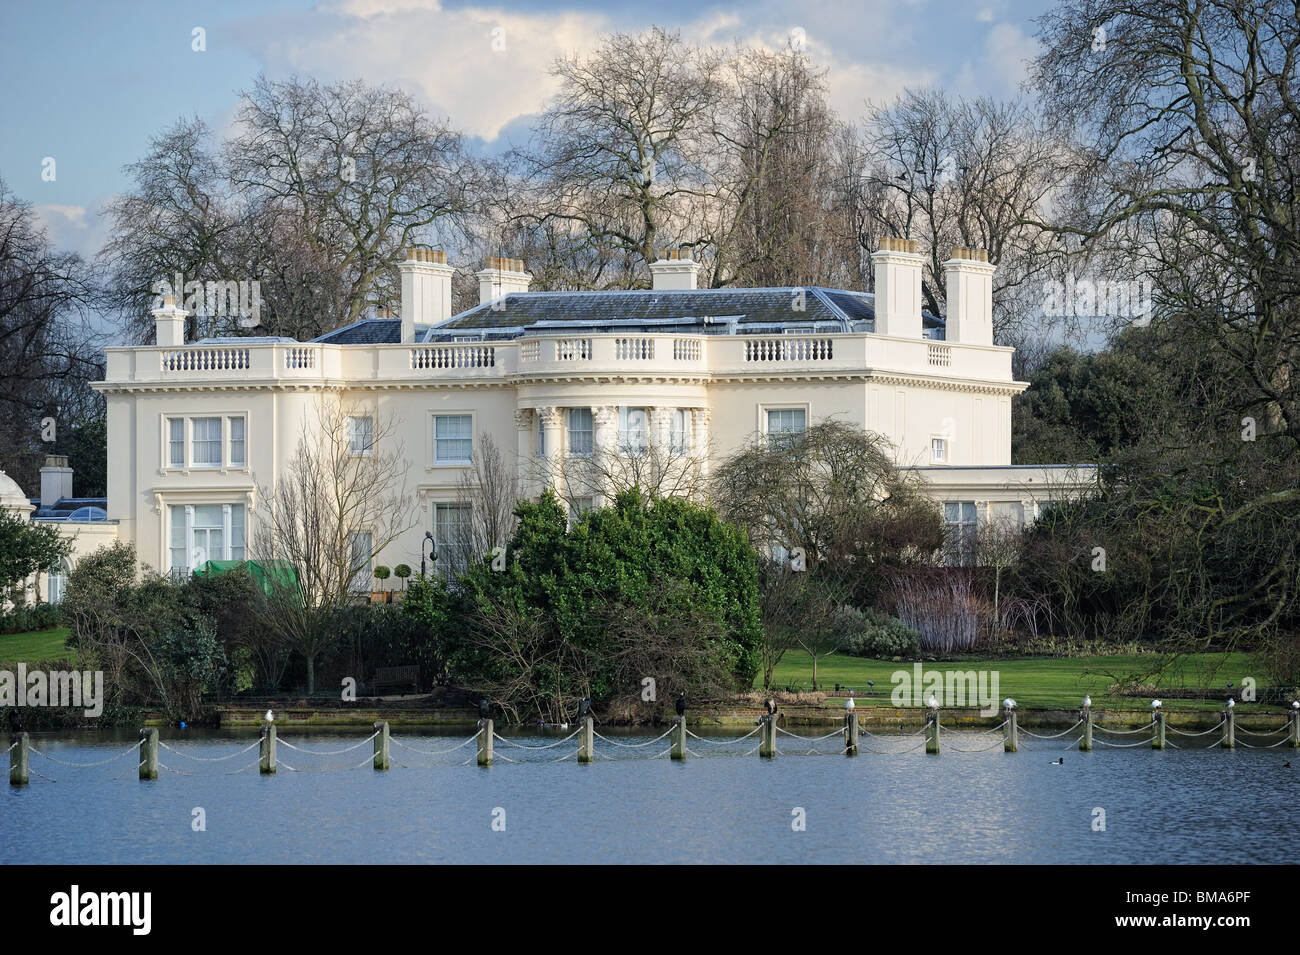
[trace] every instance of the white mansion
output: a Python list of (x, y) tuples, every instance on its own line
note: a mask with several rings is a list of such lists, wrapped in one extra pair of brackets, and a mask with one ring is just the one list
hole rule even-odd
[[(697, 264), (673, 253), (652, 264), (653, 290), (593, 292), (531, 292), (522, 261), (493, 258), (480, 273), (481, 305), (451, 315), (451, 268), (441, 252), (413, 248), (401, 266), (401, 318), (362, 320), (308, 342), (257, 337), (184, 341), (185, 311), (169, 301), (155, 312), (157, 345), (108, 349), (106, 379), (95, 386), (106, 396), (109, 458), (107, 514), (119, 537), (135, 543), (141, 562), (164, 571), (248, 555), (261, 489), (274, 486), (326, 395), (347, 403), (352, 443), (365, 454), (377, 420), (393, 421), (409, 462), (406, 485), (419, 496), (419, 521), (379, 555), (376, 564), (418, 563), (426, 530), (445, 545), (460, 521), (457, 488), (485, 434), (504, 451), (527, 494), (564, 475), (564, 459), (662, 445), (704, 470), (755, 436), (797, 432), (831, 417), (882, 434), (892, 443), (897, 464), (924, 479), (951, 522), (1032, 521), (1041, 502), (1088, 487), (1093, 471), (1071, 467), (1020, 467), (1011, 465), (1011, 399), (1027, 386), (1011, 378), (1012, 349), (992, 344), (992, 267), (982, 251), (957, 248), (946, 263), (947, 317), (922, 312), (921, 259), (911, 241), (890, 238), (873, 257), (875, 294), (826, 288), (696, 289)], [(599, 505), (599, 489), (579, 506)]]

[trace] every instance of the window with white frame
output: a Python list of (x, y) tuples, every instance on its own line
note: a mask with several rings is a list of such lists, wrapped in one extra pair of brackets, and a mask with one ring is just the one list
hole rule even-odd
[(247, 465), (246, 446), (246, 419), (242, 416), (233, 416), (228, 418), (229, 434), (229, 464), (233, 467), (243, 467)]
[(350, 589), (356, 593), (366, 593), (370, 591), (370, 583), (372, 575), (373, 535), (369, 532), (354, 532), (349, 535), (350, 555)]
[(349, 453), (354, 456), (367, 456), (372, 454), (374, 445), (374, 418), (370, 416), (348, 416), (348, 433)]
[(472, 505), (461, 502), (436, 502), (434, 506), (434, 537), (437, 548), (438, 566), (452, 576), (457, 575), (467, 567), (470, 559)]
[(634, 407), (620, 406), (619, 411), (619, 448), (624, 455), (639, 455), (645, 452), (648, 444), (649, 427), (647, 409), (643, 407)]
[(241, 504), (197, 504), (193, 505), (170, 505), (169, 510), (169, 568), (174, 573), (193, 572), (209, 560), (245, 560), (245, 506)]
[(769, 446), (775, 448), (787, 446), (794, 438), (806, 432), (807, 428), (807, 410), (803, 408), (773, 408), (766, 411), (766, 430)]
[(192, 444), (191, 467), (220, 467), (222, 463), (222, 419), (218, 417), (191, 418)]
[(66, 587), (71, 568), (69, 562), (66, 557), (57, 560), (49, 569), (48, 574), (47, 599), (50, 604), (56, 604), (62, 602), (66, 593)]
[(537, 458), (544, 459), (547, 453), (546, 444), (546, 431), (542, 415), (538, 412), (533, 413), (537, 421)]
[(185, 464), (185, 418), (168, 418), (167, 422), (168, 432), (168, 466), (177, 467), (183, 468)]
[(670, 422), (670, 453), (681, 457), (690, 451), (690, 411), (686, 409), (675, 409)]
[(569, 454), (577, 456), (587, 456), (592, 454), (594, 443), (594, 421), (592, 412), (590, 408), (570, 408), (568, 412), (568, 444)]
[(946, 501), (943, 506), (945, 530), (945, 563), (965, 565), (973, 563), (978, 539), (978, 511), (976, 503), (972, 501)]
[(931, 442), (931, 464), (943, 464), (948, 462), (948, 439), (941, 437), (932, 437)]
[(574, 497), (571, 502), (569, 513), (569, 524), (570, 528), (576, 525), (580, 520), (583, 515), (595, 510), (595, 500), (594, 496), (588, 495)]
[(466, 464), (471, 462), (473, 457), (473, 420), (470, 414), (459, 414), (455, 415), (434, 415), (434, 464)]

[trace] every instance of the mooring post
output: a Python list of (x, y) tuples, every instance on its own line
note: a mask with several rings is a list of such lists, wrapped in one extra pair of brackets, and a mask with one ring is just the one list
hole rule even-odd
[(1288, 713), (1289, 735), (1289, 748), (1300, 748), (1300, 711), (1294, 703), (1292, 708)]
[(1079, 749), (1082, 751), (1092, 751), (1093, 747), (1093, 716), (1091, 708), (1088, 704), (1082, 708), (1081, 717), (1083, 724), (1083, 733), (1079, 740)]
[(275, 726), (270, 723), (265, 723), (262, 728), (259, 752), (259, 770), (261, 774), (275, 774), (277, 770), (277, 759), (276, 748), (277, 732)]
[(390, 751), (389, 744), (390, 730), (388, 721), (381, 721), (374, 724), (377, 731), (374, 741), (374, 749), (373, 768), (378, 771), (390, 769)]
[(1155, 750), (1164, 750), (1166, 747), (1166, 718), (1163, 708), (1156, 711), (1154, 718), (1155, 730), (1152, 741), (1152, 748)]
[(850, 756), (857, 756), (859, 751), (859, 731), (858, 714), (854, 711), (848, 711), (845, 716), (845, 755)]
[(671, 737), (672, 742), (670, 756), (672, 760), (684, 760), (687, 754), (686, 745), (686, 726), (684, 716), (678, 716), (674, 725)]
[(758, 753), (760, 757), (771, 758), (776, 755), (775, 740), (775, 714), (768, 714), (761, 717), (760, 743)]
[(1223, 748), (1235, 749), (1235, 711), (1232, 705), (1224, 708), (1224, 726), (1223, 735), (1220, 746)]
[(10, 734), (10, 785), (27, 785), (29, 781), (29, 735), (25, 732)]
[(940, 751), (939, 726), (939, 710), (933, 707), (927, 714), (925, 726), (925, 750), (927, 754), (939, 755)]
[(144, 780), (156, 780), (158, 776), (159, 765), (158, 756), (158, 732), (157, 728), (140, 729), (140, 736), (142, 743), (140, 750), (139, 779)]
[(479, 726), (477, 760), (477, 766), (491, 766), (493, 759), (493, 722), (490, 718), (479, 719)]
[(589, 716), (584, 719), (579, 731), (579, 747), (577, 757), (578, 763), (591, 763), (594, 758), (594, 719)]
[(1014, 709), (1009, 707), (1006, 711), (1005, 738), (1004, 745), (1004, 752), (1014, 753), (1018, 751), (1018, 732), (1017, 715)]

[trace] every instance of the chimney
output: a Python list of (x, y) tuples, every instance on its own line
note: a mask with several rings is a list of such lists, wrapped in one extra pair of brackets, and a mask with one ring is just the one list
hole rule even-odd
[(456, 270), (447, 264), (445, 251), (412, 247), (407, 249), (407, 259), (398, 265), (401, 278), (401, 342), (409, 344), (415, 342), (415, 328), (416, 324), (431, 325), (443, 321), (451, 316), (451, 278)]
[(872, 254), (874, 289), (875, 334), (907, 338), (922, 338), (921, 287), (923, 257), (917, 253), (915, 240), (882, 237), (879, 250)]
[(40, 503), (42, 508), (52, 508), (60, 499), (73, 497), (73, 471), (68, 465), (68, 457), (60, 455), (45, 455), (45, 465), (40, 468)]
[(690, 251), (686, 249), (674, 249), (670, 250), (659, 250), (659, 259), (649, 265), (652, 276), (652, 289), (657, 290), (695, 290), (700, 266), (692, 260)]
[(156, 345), (170, 347), (184, 345), (186, 310), (176, 306), (174, 294), (168, 293), (163, 296), (163, 307), (151, 310), (156, 326)]
[(487, 257), (484, 269), (476, 273), (480, 284), (480, 304), (489, 303), (511, 293), (523, 293), (528, 291), (532, 276), (524, 270), (523, 260), (512, 258)]
[(982, 345), (993, 345), (992, 316), (992, 277), (997, 267), (988, 263), (988, 251), (957, 246), (953, 248), (950, 259), (943, 264), (946, 287), (946, 341), (956, 343)]

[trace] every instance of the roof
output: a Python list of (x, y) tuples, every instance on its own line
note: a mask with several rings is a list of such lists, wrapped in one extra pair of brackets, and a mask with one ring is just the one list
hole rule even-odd
[(82, 497), (80, 498), (61, 498), (49, 505), (43, 505), (39, 498), (30, 499), (37, 508), (31, 516), (34, 521), (90, 522), (102, 522), (107, 520), (106, 497)]

